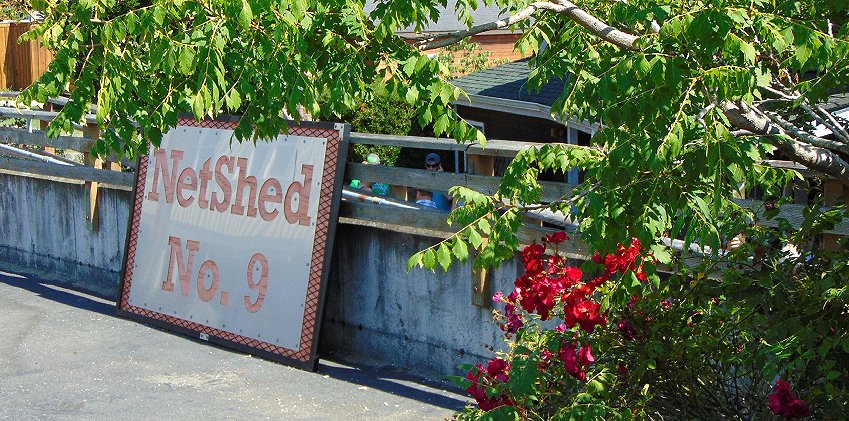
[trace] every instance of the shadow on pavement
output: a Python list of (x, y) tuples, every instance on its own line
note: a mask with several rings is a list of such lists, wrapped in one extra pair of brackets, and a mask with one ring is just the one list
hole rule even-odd
[[(430, 381), (392, 369), (385, 369), (366, 367), (352, 367), (343, 362), (337, 362), (333, 360), (320, 361), (317, 373), (327, 375), (332, 378), (386, 392), (398, 396), (422, 402), (443, 408), (458, 411), (464, 408), (466, 401), (404, 384), (423, 385), (433, 389), (446, 390), (446, 385)], [(449, 393), (457, 393), (460, 391), (456, 390)]]
[(0, 271), (0, 282), (11, 286), (29, 291), (43, 298), (74, 307), (102, 314), (111, 316), (115, 315), (115, 302), (102, 298), (96, 298), (85, 293), (68, 289), (68, 286), (56, 283)]
[[(335, 379), (381, 391), (405, 398), (452, 410), (461, 410), (465, 405), (466, 401), (425, 389), (422, 385), (431, 390), (446, 390), (446, 384), (431, 381), (405, 373), (397, 369), (389, 368), (353, 367), (337, 358), (321, 360), (318, 371), (312, 375), (325, 375)], [(116, 308), (114, 302), (70, 289), (65, 285), (6, 272), (0, 271), (0, 283), (28, 291), (45, 299), (77, 308), (109, 316), (116, 317)], [(243, 354), (241, 352), (146, 324), (144, 326), (181, 336), (202, 346), (213, 346), (234, 353)], [(268, 364), (277, 364), (269, 361)]]

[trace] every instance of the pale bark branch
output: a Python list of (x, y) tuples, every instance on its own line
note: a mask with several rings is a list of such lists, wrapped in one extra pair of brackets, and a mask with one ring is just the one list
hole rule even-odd
[(788, 158), (807, 167), (835, 177), (845, 186), (849, 186), (849, 164), (833, 151), (828, 149), (804, 143), (794, 139), (781, 127), (759, 111), (748, 106), (744, 103), (739, 104), (729, 101), (724, 101), (719, 105), (723, 112), (732, 124), (739, 129), (754, 133), (772, 139), (774, 145)]
[(559, 14), (567, 17), (586, 29), (594, 35), (620, 48), (632, 50), (636, 49), (634, 45), (638, 37), (615, 28), (593, 16), (569, 1), (563, 0), (555, 0), (555, 2), (534, 2), (526, 8), (507, 18), (475, 26), (469, 29), (431, 36), (416, 41), (414, 45), (421, 51), (444, 47), (458, 42), (470, 36), (488, 31), (505, 28), (530, 18), (539, 10)]
[(804, 142), (812, 145), (833, 150), (836, 150), (845, 154), (849, 154), (849, 145), (839, 142), (814, 136), (796, 127), (790, 122), (785, 119), (778, 114), (773, 112), (768, 112), (767, 114), (770, 118), (772, 120), (788, 133), (787, 134)]
[(632, 50), (636, 49), (634, 45), (638, 37), (615, 28), (602, 21), (570, 2), (565, 0), (556, 0), (558, 4), (564, 8), (561, 10), (552, 10), (555, 12), (564, 15), (585, 28), (591, 33), (620, 48)]
[(526, 8), (507, 18), (474, 26), (466, 30), (462, 30), (448, 33), (429, 36), (418, 40), (414, 44), (419, 50), (424, 51), (443, 47), (451, 45), (471, 36), (488, 31), (506, 28), (525, 20), (530, 19), (538, 9), (548, 7), (557, 7), (554, 3), (536, 2), (530, 5)]
[(833, 125), (836, 130), (832, 132), (834, 132), (835, 136), (839, 138), (845, 142), (849, 142), (849, 133), (837, 119), (833, 115), (833, 114), (826, 110), (820, 105), (816, 105), (814, 108), (817, 112), (825, 118)]
[[(810, 100), (795, 92), (789, 93), (767, 86), (761, 88), (775, 95), (779, 96), (782, 100), (791, 101), (795, 101), (801, 99), (804, 101), (800, 106), (803, 110), (811, 116), (816, 122), (821, 124), (833, 133), (840, 141), (849, 143), (849, 134), (842, 124), (836, 120), (832, 114), (819, 105), (810, 105)], [(790, 90), (777, 79), (775, 83), (783, 87), (784, 89), (789, 91)]]

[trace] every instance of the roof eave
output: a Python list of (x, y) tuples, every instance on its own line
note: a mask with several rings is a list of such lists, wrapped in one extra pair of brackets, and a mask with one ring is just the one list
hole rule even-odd
[(464, 98), (457, 99), (454, 103), (458, 105), (488, 110), (513, 114), (537, 118), (549, 120), (591, 133), (594, 133), (600, 126), (596, 123), (591, 123), (587, 121), (580, 122), (573, 118), (565, 122), (560, 118), (552, 115), (550, 106), (531, 102), (469, 94), (468, 99)]

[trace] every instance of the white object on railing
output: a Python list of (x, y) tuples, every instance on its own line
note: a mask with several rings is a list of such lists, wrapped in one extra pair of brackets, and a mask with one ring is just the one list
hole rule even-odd
[(0, 154), (22, 158), (31, 159), (48, 163), (69, 166), (77, 165), (76, 163), (70, 160), (56, 156), (48, 156), (17, 148), (0, 143)]
[(391, 206), (408, 209), (425, 209), (424, 207), (394, 199), (378, 196), (370, 195), (362, 191), (357, 191), (343, 186), (343, 198), (357, 201)]

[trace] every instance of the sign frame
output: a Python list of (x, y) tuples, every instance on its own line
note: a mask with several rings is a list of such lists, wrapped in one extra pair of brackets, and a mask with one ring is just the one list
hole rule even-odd
[[(326, 139), (326, 147), (314, 237), (301, 332), (299, 350), (290, 349), (261, 340), (222, 330), (190, 320), (135, 306), (129, 303), (144, 198), (150, 153), (138, 158), (133, 194), (132, 211), (129, 220), (121, 277), (120, 294), (116, 307), (117, 315), (128, 319), (148, 324), (190, 337), (306, 370), (316, 371), (318, 363), (317, 348), (321, 322), (323, 314), (336, 227), (339, 213), (350, 130), (350, 124), (322, 122), (289, 122), (288, 135), (317, 137)], [(239, 116), (220, 116), (216, 119), (197, 121), (190, 118), (180, 118), (177, 127), (195, 127), (233, 130), (238, 126)]]

